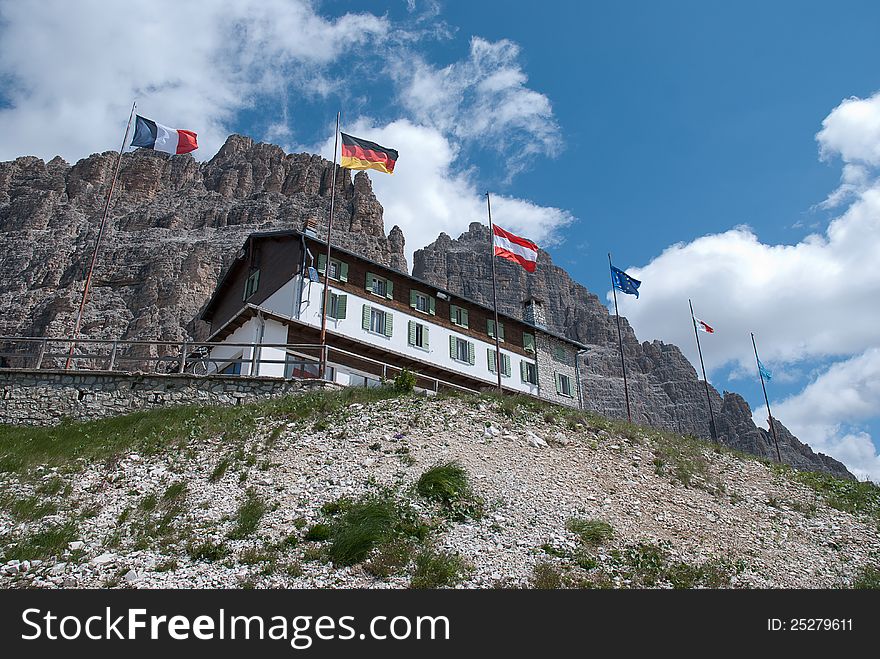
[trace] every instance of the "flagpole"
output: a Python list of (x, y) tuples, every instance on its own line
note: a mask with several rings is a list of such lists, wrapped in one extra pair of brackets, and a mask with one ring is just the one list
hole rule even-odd
[(335, 197), (335, 183), (337, 176), (337, 152), (339, 132), (340, 112), (337, 112), (334, 142), (333, 168), (332, 173), (330, 208), (327, 235), (327, 246), (324, 279), (321, 331), (320, 337), (321, 351), (319, 366), (319, 379), (323, 379), (325, 375), (327, 356), (326, 338), (327, 312), (329, 293), (329, 280), (331, 249), (331, 236)]
[(696, 321), (691, 300), (689, 299), (689, 303), (698, 351), (705, 388), (707, 398), (707, 402), (710, 414), (710, 431), (713, 441), (718, 441), (717, 432), (715, 422), (714, 413), (709, 392), (709, 388), (702, 355), (698, 330), (697, 331)]
[(771, 433), (773, 437), (776, 449), (778, 462), (781, 463), (781, 456), (777, 436), (770, 406), (766, 390), (763, 374), (760, 367), (760, 362), (757, 351), (754, 333), (751, 333), (751, 337), (760, 379), (761, 380), (762, 388), (768, 412), (769, 422)]
[(98, 234), (92, 255), (84, 286), (80, 305), (78, 310), (73, 337), (65, 364), (65, 370), (70, 368), (77, 340), (81, 327), (83, 313), (91, 282), (93, 272), (96, 262), (99, 247), (105, 227), (113, 193), (120, 169), (122, 156), (128, 136), (136, 105), (136, 100), (132, 106), (125, 132), (118, 154), (117, 161), (106, 199)]
[(497, 306), (496, 271), (494, 244), (494, 229), (491, 216), (490, 194), (487, 190), (486, 195), (488, 216), (490, 232), (490, 253), (492, 268), (493, 298), (494, 322), (494, 329), (496, 353), (496, 366), (498, 390), (502, 394), (502, 386), (501, 375), (502, 366), (500, 350), (500, 333)]
[(609, 271), (611, 275), (612, 289), (615, 307), (615, 312), (617, 324), (621, 361), (624, 383), (625, 395), (628, 421), (632, 423), (630, 404), (628, 392), (628, 388), (622, 339), (622, 333), (619, 313), (613, 274), (611, 253), (608, 253), (609, 267)]

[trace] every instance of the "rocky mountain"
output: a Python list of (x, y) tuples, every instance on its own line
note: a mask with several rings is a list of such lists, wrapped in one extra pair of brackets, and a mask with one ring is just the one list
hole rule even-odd
[[(329, 210), (332, 163), (312, 154), (286, 154), (277, 146), (254, 143), (251, 139), (233, 134), (212, 160), (200, 164), (188, 155), (174, 157), (146, 149), (124, 154), (107, 227), (102, 241), (83, 323), (83, 334), (92, 338), (165, 339), (202, 338), (205, 328), (195, 319), (212, 292), (218, 279), (250, 232), (302, 227), (307, 218), (319, 219), (318, 226), (324, 227)], [(104, 203), (117, 157), (113, 152), (91, 155), (72, 166), (57, 157), (47, 163), (36, 157), (24, 157), (0, 164), (0, 295), (8, 302), (0, 319), (0, 336), (69, 336), (73, 331), (85, 273), (94, 247)], [(381, 208), (366, 174), (339, 170), (334, 218), (334, 241), (392, 267), (407, 271), (402, 231), (396, 227), (385, 235)]]
[[(148, 150), (125, 153), (84, 316), (82, 334), (90, 338), (179, 340), (204, 338), (206, 329), (197, 318), (219, 278), (251, 232), (301, 227), (311, 218), (322, 228), (329, 210), (332, 163), (312, 154), (287, 154), (278, 147), (233, 134), (212, 160), (200, 164), (190, 156), (171, 156)], [(116, 160), (115, 152), (97, 153), (72, 165), (57, 157), (47, 163), (33, 156), (0, 163), (0, 295), (6, 303), (0, 319), (0, 336), (70, 336)], [(625, 415), (615, 322), (597, 296), (576, 283), (542, 251), (537, 273), (530, 276), (512, 264), (498, 261), (499, 286), (519, 293), (502, 301), (503, 312), (520, 315), (519, 298), (531, 294), (545, 300), (550, 327), (590, 346), (582, 361), (587, 404), (600, 413), (619, 417)], [(638, 422), (708, 437), (704, 389), (691, 365), (674, 345), (639, 342), (628, 323), (622, 320), (634, 417)], [(396, 225), (386, 237), (382, 206), (374, 195), (368, 175), (339, 170), (333, 242), (400, 271), (407, 271), (403, 234)], [(475, 223), (457, 241), (442, 233), (433, 244), (415, 253), (414, 275), (484, 303), (489, 300), (491, 282), (487, 227)], [(712, 391), (720, 435), (726, 444), (770, 458), (774, 453), (768, 433), (752, 425), (748, 407), (740, 396)], [(796, 466), (849, 475), (841, 463), (812, 451), (779, 426), (783, 459)]]
[[(514, 316), (522, 315), (521, 302), (529, 296), (544, 300), (548, 328), (589, 346), (581, 358), (581, 374), (586, 406), (606, 416), (627, 418), (616, 321), (596, 295), (571, 279), (567, 272), (553, 263), (549, 254), (540, 249), (536, 273), (530, 274), (516, 264), (500, 259), (496, 263), (498, 289), (510, 292), (499, 299), (499, 310)], [(633, 420), (638, 423), (706, 438), (711, 436), (703, 381), (677, 346), (657, 341), (640, 343), (626, 319), (620, 318)], [(488, 226), (475, 222), (456, 240), (442, 233), (435, 242), (415, 252), (413, 275), (486, 304), (492, 304), (491, 268)], [(754, 425), (748, 403), (736, 393), (720, 393), (709, 387), (719, 439), (729, 447), (772, 459), (776, 458), (775, 444), (769, 431)], [(823, 470), (840, 476), (851, 477), (843, 464), (823, 454), (818, 454), (791, 434), (783, 425), (775, 421), (782, 461), (800, 468)]]

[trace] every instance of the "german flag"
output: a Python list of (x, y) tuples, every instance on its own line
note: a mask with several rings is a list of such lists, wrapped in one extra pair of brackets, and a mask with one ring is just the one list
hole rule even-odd
[(356, 170), (374, 169), (385, 173), (392, 174), (398, 155), (396, 150), (384, 147), (372, 142), (351, 136), (340, 132), (342, 138), (341, 167)]

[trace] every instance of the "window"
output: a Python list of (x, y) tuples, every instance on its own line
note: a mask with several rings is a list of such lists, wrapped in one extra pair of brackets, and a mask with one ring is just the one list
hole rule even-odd
[(346, 319), (347, 303), (347, 296), (334, 293), (331, 292), (329, 296), (330, 302), (328, 313), (329, 317), (337, 320)]
[(466, 340), (454, 336), (450, 336), (450, 357), (454, 360), (473, 365), (475, 362), (475, 351), (474, 344)]
[(554, 348), (554, 356), (555, 360), (560, 362), (564, 364), (569, 364), (569, 360), (568, 355), (564, 347), (560, 345), (556, 345)]
[(414, 309), (423, 313), (435, 315), (435, 299), (432, 297), (414, 290), (410, 290), (410, 306)]
[(453, 324), (466, 328), (468, 327), (468, 310), (455, 305), (450, 305), (450, 319)]
[[(493, 319), (487, 319), (487, 332), (490, 337), (495, 338), (495, 323)], [(499, 341), (504, 341), (504, 324), (500, 322), (498, 323), (499, 329), (498, 335)]]
[[(329, 278), (332, 279), (343, 282), (347, 282), (348, 278), (348, 264), (336, 259), (330, 259)], [(322, 274), (324, 273), (327, 260), (326, 254), (319, 254), (317, 260), (318, 263), (317, 268), (318, 272)]]
[(523, 347), (527, 352), (536, 353), (535, 338), (534, 334), (523, 333)]
[(408, 321), (408, 341), (409, 345), (425, 350), (429, 350), (429, 329), (426, 325), (412, 321)]
[(362, 318), (362, 328), (367, 331), (391, 337), (393, 328), (393, 319), (392, 314), (383, 310), (367, 305), (363, 305)]
[(557, 391), (557, 394), (568, 397), (573, 397), (572, 391), (571, 380), (569, 376), (564, 374), (556, 373), (555, 375)]
[(521, 369), (521, 379), (523, 383), (537, 384), (538, 380), (537, 368), (536, 364), (524, 360), (520, 362)]
[(366, 290), (376, 295), (389, 299), (393, 299), (393, 282), (387, 279), (378, 276), (372, 273), (367, 273), (366, 278)]
[(246, 281), (243, 297), (243, 300), (247, 300), (258, 290), (260, 274), (260, 270), (258, 269), (250, 273)]
[[(511, 373), (511, 366), (510, 355), (501, 352), (501, 361), (502, 367), (501, 374), (505, 377), (510, 377)], [(491, 348), (487, 348), (487, 359), (489, 371), (495, 374), (496, 370), (496, 353), (495, 349), (490, 347)]]

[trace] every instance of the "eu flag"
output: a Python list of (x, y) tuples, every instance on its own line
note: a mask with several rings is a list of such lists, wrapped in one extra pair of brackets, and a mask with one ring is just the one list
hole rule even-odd
[(641, 281), (634, 279), (625, 272), (617, 268), (612, 265), (611, 268), (612, 279), (614, 288), (624, 293), (635, 295), (638, 299), (639, 293), (638, 289), (641, 283)]
[(758, 358), (758, 367), (761, 375), (765, 380), (770, 381), (772, 378), (771, 372), (764, 366), (762, 362)]

